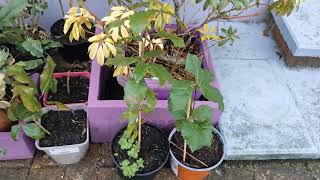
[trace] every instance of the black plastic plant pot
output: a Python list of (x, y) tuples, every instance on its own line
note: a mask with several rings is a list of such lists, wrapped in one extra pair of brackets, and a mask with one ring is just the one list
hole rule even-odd
[[(169, 141), (165, 140), (165, 147), (164, 145), (165, 151), (165, 157), (163, 161), (160, 166), (149, 172), (139, 173), (138, 173), (133, 177), (131, 178), (124, 176), (120, 167), (120, 163), (117, 160), (115, 156), (115, 148), (114, 148), (118, 143), (117, 139), (118, 140), (124, 131), (125, 131), (126, 127), (125, 127), (116, 133), (117, 134), (113, 137), (111, 149), (112, 151), (112, 158), (115, 165), (116, 165), (117, 171), (119, 175), (122, 179), (126, 179), (143, 180), (153, 180), (155, 176), (166, 164), (169, 158)], [(146, 126), (149, 128), (151, 128), (160, 133), (162, 138), (167, 139), (167, 137), (164, 132), (160, 129), (150, 124), (149, 124), (146, 123), (141, 126)], [(150, 133), (152, 134), (148, 134), (147, 138), (155, 133)], [(159, 142), (155, 141), (154, 144), (158, 143)], [(143, 147), (143, 145), (140, 146)]]
[[(69, 35), (71, 31), (71, 27), (66, 35), (63, 32), (64, 23), (64, 19), (61, 19), (57, 21), (51, 26), (50, 32), (53, 39), (60, 42), (65, 47), (59, 48), (59, 52), (66, 62), (72, 63), (76, 61), (88, 61), (89, 59), (88, 53), (88, 48), (90, 44), (88, 41), (88, 38), (94, 35), (86, 32), (86, 39), (83, 39), (80, 37), (79, 41), (73, 40), (71, 43), (69, 40)], [(86, 31), (94, 33), (95, 32), (95, 28), (96, 27), (92, 26), (91, 30), (84, 28)]]

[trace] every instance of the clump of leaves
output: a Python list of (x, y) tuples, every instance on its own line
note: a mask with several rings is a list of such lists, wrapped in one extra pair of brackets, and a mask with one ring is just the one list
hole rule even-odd
[[(51, 134), (45, 128), (41, 126), (40, 119), (42, 115), (41, 105), (38, 99), (39, 94), (35, 83), (31, 77), (25, 72), (24, 67), (16, 64), (9, 68), (8, 74), (11, 79), (12, 83), (12, 88), (13, 96), (10, 102), (11, 105), (8, 109), (7, 114), (9, 119), (18, 123), (11, 127), (11, 137), (16, 140), (21, 129), (28, 136), (34, 139), (40, 139), (44, 137), (46, 133)], [(50, 56), (48, 56), (47, 63), (41, 76), (41, 83), (40, 87), (41, 91), (41, 95), (49, 91), (49, 89), (56, 89), (56, 80), (53, 79), (53, 73), (55, 66), (55, 64)]]
[[(188, 54), (186, 61), (186, 70), (193, 74), (195, 78), (195, 81), (173, 81), (169, 99), (169, 109), (171, 113), (176, 119), (176, 127), (178, 131), (180, 131), (191, 151), (194, 152), (200, 149), (205, 146), (210, 146), (212, 142), (213, 136), (212, 131), (213, 127), (211, 122), (212, 110), (209, 106), (203, 105), (193, 109), (193, 102), (192, 95), (195, 90), (199, 89), (205, 98), (210, 101), (218, 103), (221, 111), (224, 109), (223, 98), (219, 90), (212, 86), (211, 84), (213, 77), (209, 71), (202, 69), (201, 65), (201, 61), (197, 55), (192, 54)], [(186, 152), (184, 152), (183, 160), (185, 161)]]
[(0, 157), (5, 155), (6, 154), (6, 150), (0, 147)]

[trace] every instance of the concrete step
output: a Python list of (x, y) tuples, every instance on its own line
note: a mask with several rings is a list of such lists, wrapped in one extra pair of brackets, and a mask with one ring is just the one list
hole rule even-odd
[[(317, 95), (316, 93), (312, 94), (312, 83), (320, 84), (320, 79), (315, 81), (316, 77), (309, 81), (307, 78), (313, 76), (303, 73), (299, 73), (284, 66), (283, 61), (278, 58), (276, 45), (271, 36), (264, 36), (267, 27), (264, 23), (256, 24), (252, 24), (234, 23), (224, 23), (221, 25), (227, 27), (231, 26), (237, 28), (239, 33), (240, 37), (232, 46), (216, 47), (211, 50), (214, 57), (214, 62), (218, 79), (221, 84), (221, 88), (225, 101), (225, 111), (222, 115), (220, 123), (221, 130), (226, 140), (226, 147), (227, 159), (232, 160), (265, 159), (286, 159), (319, 158), (319, 150), (315, 139), (320, 138), (316, 131), (320, 132), (320, 121), (316, 122), (319, 116), (314, 101), (311, 97)], [(296, 76), (300, 77), (301, 81), (295, 82)], [(313, 113), (313, 119), (308, 115)], [(309, 97), (307, 101), (302, 97)], [(320, 74), (319, 70), (314, 71)], [(306, 82), (311, 84), (306, 86)], [(307, 89), (300, 91), (305, 87)]]
[(282, 15), (282, 17), (278, 16), (273, 13), (274, 19), (282, 35), (293, 55), (299, 57), (320, 57), (320, 13), (320, 0), (307, 0), (302, 2), (300, 7), (299, 7), (298, 11), (293, 11), (291, 15), (287, 17)]

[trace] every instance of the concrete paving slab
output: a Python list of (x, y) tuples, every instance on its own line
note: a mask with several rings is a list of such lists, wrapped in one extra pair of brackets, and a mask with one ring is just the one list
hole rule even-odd
[(287, 43), (289, 48), (294, 56), (315, 57), (320, 57), (320, 25), (319, 21), (320, 15), (319, 11), (320, 7), (320, 0), (308, 0), (306, 1), (302, 1), (301, 5), (298, 11), (293, 11), (291, 15), (287, 17), (285, 16), (281, 17), (277, 16), (273, 13), (274, 18), (280, 30), (282, 35)]
[(221, 130), (226, 139), (226, 147), (227, 159), (235, 160), (244, 159), (283, 159), (316, 158), (318, 150), (312, 139), (308, 129), (304, 124), (304, 120), (296, 106), (295, 101), (286, 85), (284, 84), (275, 76), (273, 68), (267, 61), (255, 60), (245, 60), (215, 59), (217, 74), (225, 100), (225, 110), (221, 118), (220, 125)]

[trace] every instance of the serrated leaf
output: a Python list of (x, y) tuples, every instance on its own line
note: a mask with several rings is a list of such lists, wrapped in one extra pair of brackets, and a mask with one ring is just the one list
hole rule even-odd
[(150, 19), (154, 14), (154, 12), (150, 11), (139, 11), (141, 12), (137, 12), (129, 17), (130, 23), (130, 25), (131, 29), (134, 34), (134, 35), (138, 35), (138, 34), (146, 29), (146, 28), (150, 23)]
[(26, 41), (25, 41), (21, 44), (23, 48), (29, 52), (30, 52), (30, 54), (34, 56), (39, 58), (42, 57), (43, 57), (43, 50), (41, 44), (39, 40), (35, 40), (31, 38), (27, 38)]
[(25, 134), (33, 139), (38, 140), (39, 140), (45, 137), (45, 133), (37, 124), (33, 123), (28, 123), (30, 124), (23, 125), (23, 130)]
[(213, 136), (212, 129), (212, 125), (210, 119), (201, 121), (192, 122), (184, 119), (185, 120), (177, 120), (176, 122), (176, 126), (177, 128), (181, 133), (184, 138), (187, 142), (188, 145), (192, 152), (194, 152), (204, 147), (205, 146), (210, 146), (212, 143)]
[(20, 61), (15, 64), (21, 66), (26, 70), (30, 70), (38, 68), (38, 67), (44, 63), (42, 59), (34, 59), (36, 60), (21, 61)]
[(17, 17), (20, 13), (26, 6), (27, 4), (27, 0), (10, 0), (4, 7), (3, 5), (1, 9), (0, 7), (0, 25), (5, 26), (12, 24)]
[(138, 82), (142, 80), (142, 78), (143, 80), (145, 76), (147, 71), (147, 67), (148, 67), (146, 63), (145, 65), (145, 63), (141, 61), (141, 62), (138, 63), (134, 69), (133, 74), (134, 79)]
[(197, 85), (205, 98), (211, 101), (218, 103), (219, 107), (219, 108), (222, 112), (224, 109), (223, 97), (219, 90), (211, 86), (211, 81), (212, 83), (213, 78), (210, 72), (201, 68), (201, 62), (197, 55), (189, 54), (188, 55), (186, 61), (186, 69), (191, 72), (192, 72), (196, 79)]
[(149, 64), (148, 65), (148, 72), (153, 76), (158, 78), (159, 80), (159, 84), (162, 86), (166, 81), (170, 82), (174, 80), (174, 79), (171, 74), (170, 74), (166, 68), (159, 64), (151, 63)]
[(19, 124), (11, 126), (11, 129), (10, 134), (11, 138), (16, 141), (20, 131), (20, 125)]
[(146, 101), (148, 108), (143, 111), (147, 112), (151, 112), (153, 111), (157, 101), (156, 93), (155, 93), (149, 89), (148, 89), (146, 93)]
[(129, 79), (124, 89), (125, 94), (124, 96), (124, 100), (125, 100), (127, 104), (135, 104), (140, 102), (144, 100), (147, 90), (147, 85), (146, 87), (145, 81), (136, 82), (134, 79)]
[(56, 66), (56, 65), (50, 55), (49, 57), (48, 55), (47, 62), (41, 75), (40, 76), (40, 89), (43, 96), (44, 93), (48, 93), (49, 90), (52, 85), (51, 84), (51, 83), (55, 83), (53, 75), (54, 70)]
[(160, 37), (160, 38), (167, 39), (171, 40), (176, 47), (181, 48), (185, 47), (186, 46), (183, 38), (178, 37), (176, 34), (173, 34), (165, 32), (161, 31), (163, 32), (158, 32), (156, 35)]
[(176, 80), (171, 83), (172, 87), (171, 88), (169, 99), (168, 101), (169, 109), (171, 113), (177, 120), (186, 118), (187, 108), (188, 103), (192, 96), (194, 85), (192, 81), (182, 80)]

